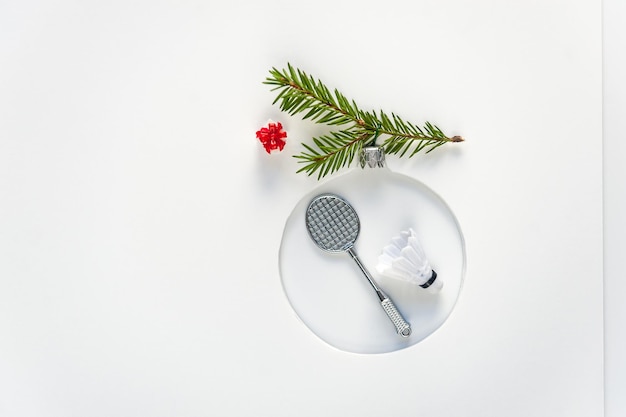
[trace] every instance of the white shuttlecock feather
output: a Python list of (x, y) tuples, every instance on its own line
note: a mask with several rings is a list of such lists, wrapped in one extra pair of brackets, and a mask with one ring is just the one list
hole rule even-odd
[(401, 280), (427, 288), (432, 291), (439, 291), (443, 286), (443, 282), (437, 278), (436, 272), (432, 270), (431, 266), (417, 237), (412, 228), (406, 231), (401, 231), (399, 235), (392, 238), (390, 243), (384, 247), (378, 260), (377, 269), (379, 273), (387, 277)]

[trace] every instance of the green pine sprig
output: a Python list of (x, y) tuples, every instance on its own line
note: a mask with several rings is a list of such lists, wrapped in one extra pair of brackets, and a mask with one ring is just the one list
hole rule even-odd
[(291, 115), (303, 113), (303, 119), (308, 119), (316, 123), (337, 126), (338, 130), (313, 138), (313, 146), (302, 143), (305, 150), (295, 156), (303, 166), (296, 172), (305, 172), (309, 175), (316, 173), (319, 179), (351, 164), (355, 157), (364, 146), (375, 146), (378, 139), (383, 138), (382, 146), (387, 154), (394, 154), (411, 157), (423, 150), (428, 153), (448, 142), (460, 142), (464, 139), (459, 136), (448, 137), (436, 126), (428, 122), (422, 127), (405, 121), (395, 114), (389, 115), (382, 111), (362, 111), (354, 100), (349, 100), (336, 89), (332, 91), (320, 81), (289, 64), (286, 69), (280, 70), (273, 68), (264, 83), (273, 87), (271, 91), (279, 91), (273, 103), (278, 102), (281, 110)]

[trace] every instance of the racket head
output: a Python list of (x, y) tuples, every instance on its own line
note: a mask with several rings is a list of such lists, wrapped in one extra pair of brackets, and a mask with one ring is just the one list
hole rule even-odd
[(352, 248), (356, 242), (360, 229), (360, 222), (357, 214), (353, 207), (344, 199), (334, 194), (321, 194), (314, 198), (309, 204), (305, 213), (305, 217), (306, 227), (311, 238), (318, 247), (328, 252), (343, 252)]

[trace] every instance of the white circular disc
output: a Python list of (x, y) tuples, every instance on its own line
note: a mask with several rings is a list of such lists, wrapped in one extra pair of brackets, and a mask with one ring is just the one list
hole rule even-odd
[[(381, 353), (395, 351), (414, 345), (436, 331), (450, 315), (460, 294), (465, 272), (465, 246), (462, 232), (454, 215), (446, 203), (422, 182), (383, 168), (379, 169), (355, 170), (324, 183), (305, 196), (296, 206), (286, 222), (279, 253), (279, 262), (282, 284), (289, 302), (304, 324), (323, 341), (341, 350), (356, 353)], [(323, 193), (333, 193), (345, 199), (354, 207), (360, 219), (361, 229), (354, 248), (360, 259), (381, 289), (388, 295), (411, 326), (412, 334), (407, 339), (397, 335), (394, 327), (382, 308), (375, 292), (348, 253), (329, 253), (318, 248), (309, 236), (305, 224), (305, 211), (312, 198)], [(402, 230), (414, 229), (433, 268), (445, 285), (439, 293), (433, 293), (416, 285), (381, 276), (376, 271), (376, 264), (383, 247)]]

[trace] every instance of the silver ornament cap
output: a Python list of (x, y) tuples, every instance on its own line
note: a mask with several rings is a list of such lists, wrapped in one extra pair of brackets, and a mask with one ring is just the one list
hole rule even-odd
[(366, 166), (370, 168), (374, 168), (378, 167), (380, 168), (385, 167), (385, 157), (384, 148), (379, 146), (369, 146), (361, 149), (359, 157), (361, 168), (365, 169)]

